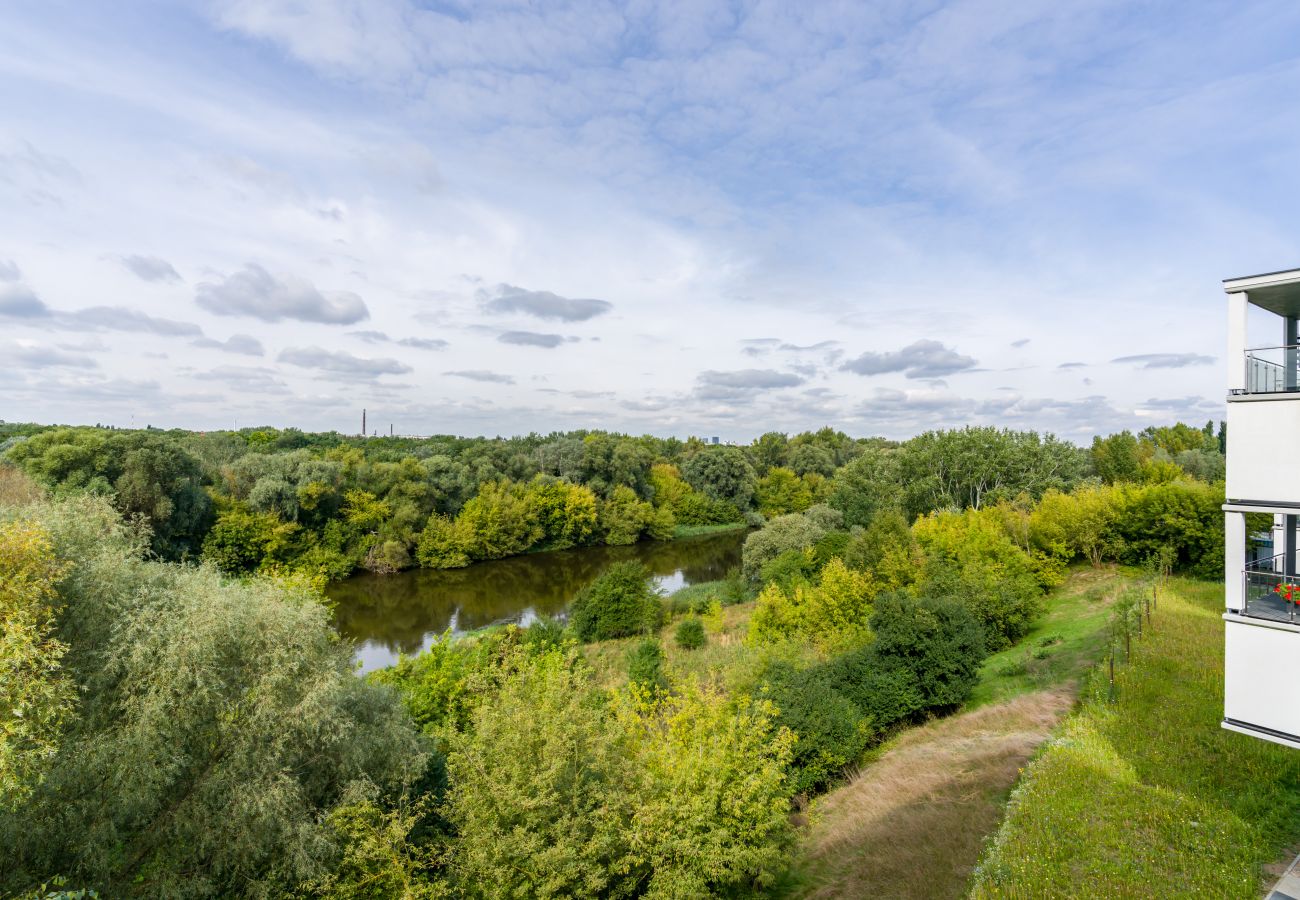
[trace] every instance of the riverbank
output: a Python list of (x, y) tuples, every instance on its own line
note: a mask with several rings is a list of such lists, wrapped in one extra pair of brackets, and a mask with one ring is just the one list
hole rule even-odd
[(671, 541), (646, 541), (624, 546), (595, 546), (515, 556), (456, 569), (439, 570), (419, 569), (384, 576), (365, 574), (326, 587), (334, 606), (334, 617), (339, 633), (357, 643), (357, 658), (365, 671), (390, 665), (400, 656), (417, 653), (447, 631), (460, 635), (490, 626), (512, 623), (526, 624), (540, 617), (562, 615), (578, 592), (614, 563), (632, 561), (645, 565), (660, 589), (670, 593), (688, 585), (724, 578), (730, 570), (739, 566), (747, 528), (718, 529)]

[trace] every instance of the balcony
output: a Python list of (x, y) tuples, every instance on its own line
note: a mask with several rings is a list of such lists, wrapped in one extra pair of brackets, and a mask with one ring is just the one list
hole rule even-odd
[(1245, 351), (1245, 384), (1243, 389), (1233, 393), (1262, 394), (1300, 392), (1300, 345), (1254, 348)]
[(1300, 602), (1300, 575), (1284, 573), (1285, 553), (1267, 559), (1259, 560), (1246, 566), (1244, 573), (1244, 607), (1241, 614), (1248, 617), (1296, 624), (1300, 611), (1296, 604), (1285, 599), (1288, 593)]

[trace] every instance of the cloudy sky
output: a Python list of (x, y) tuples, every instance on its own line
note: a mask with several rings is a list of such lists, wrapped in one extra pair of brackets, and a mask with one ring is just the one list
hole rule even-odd
[(745, 440), (763, 431), (835, 426), (855, 435), (905, 436), (930, 427), (982, 422), (1047, 429), (1076, 440), (1120, 428), (1221, 416), (1225, 359), (1222, 278), (1300, 265), (1300, 6), (1286, 2), (1115, 2), (1076, 0), (839, 3), (651, 2), (608, 4), (366, 0), (234, 0), (101, 3), (9, 0), (0, 18), (0, 419), (212, 428), (268, 423), (356, 431), (364, 406), (373, 426), (405, 433), (505, 434), (588, 427)]

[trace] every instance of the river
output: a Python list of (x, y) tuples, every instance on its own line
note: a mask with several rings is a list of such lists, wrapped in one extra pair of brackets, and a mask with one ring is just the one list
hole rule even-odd
[(514, 622), (526, 625), (540, 615), (562, 614), (574, 596), (614, 561), (639, 560), (651, 571), (657, 587), (666, 594), (686, 585), (722, 578), (728, 570), (739, 565), (746, 530), (737, 530), (665, 542), (645, 542), (623, 547), (591, 547), (524, 555), (453, 570), (412, 570), (392, 575), (358, 575), (328, 587), (327, 594), (336, 603), (335, 620), (340, 633), (356, 642), (356, 656), (363, 672), (392, 665), (400, 654), (410, 655), (426, 648), (444, 632), (462, 633), (490, 625)]

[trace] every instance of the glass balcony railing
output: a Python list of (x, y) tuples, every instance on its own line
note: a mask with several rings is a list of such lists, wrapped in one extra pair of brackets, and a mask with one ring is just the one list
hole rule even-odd
[(1245, 590), (1245, 615), (1275, 621), (1295, 623), (1300, 616), (1300, 574), (1285, 574), (1285, 554), (1247, 564), (1244, 572)]
[(1245, 393), (1275, 393), (1300, 391), (1300, 345), (1259, 348), (1247, 350), (1245, 355), (1246, 373)]

